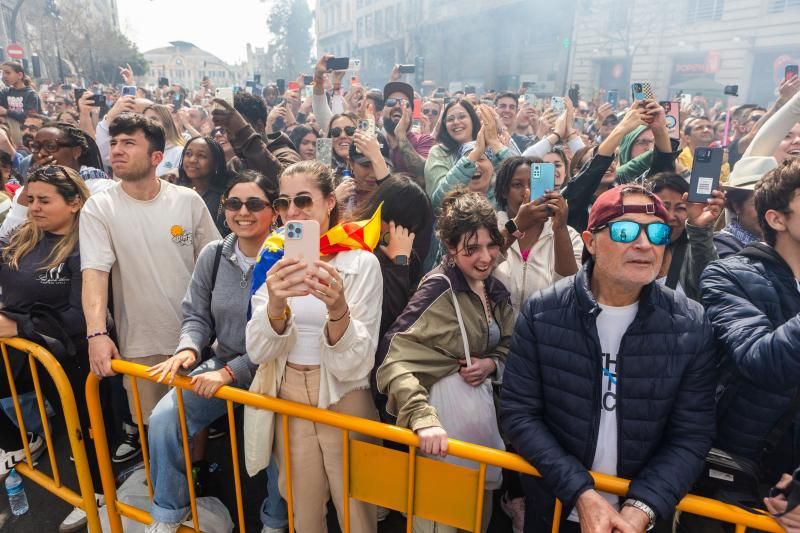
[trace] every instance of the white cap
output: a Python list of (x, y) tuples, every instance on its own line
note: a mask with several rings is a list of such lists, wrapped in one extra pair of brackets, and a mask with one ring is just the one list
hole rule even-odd
[(777, 167), (778, 163), (774, 157), (756, 156), (748, 156), (741, 159), (736, 163), (732, 172), (725, 186), (728, 189), (732, 189), (753, 190), (758, 181), (768, 172)]

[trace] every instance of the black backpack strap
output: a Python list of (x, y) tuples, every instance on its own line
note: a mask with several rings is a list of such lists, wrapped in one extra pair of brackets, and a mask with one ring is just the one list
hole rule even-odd
[(221, 259), (224, 242), (222, 239), (218, 244), (215, 254), (215, 257), (212, 270), (211, 287), (211, 292), (212, 294), (215, 287), (216, 280)]
[(216, 339), (216, 333), (215, 322), (213, 314), (211, 311), (211, 305), (213, 298), (213, 292), (215, 287), (218, 271), (222, 256), (222, 252), (224, 244), (224, 239), (218, 243), (215, 253), (214, 263), (212, 269), (211, 282), (209, 296), (209, 314), (212, 330), (208, 345), (203, 349), (203, 353), (200, 358), (204, 361), (213, 356), (211, 345), (213, 345)]

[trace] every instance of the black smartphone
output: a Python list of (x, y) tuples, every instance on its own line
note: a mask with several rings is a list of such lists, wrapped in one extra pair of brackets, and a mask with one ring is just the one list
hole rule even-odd
[(61, 87), (62, 91), (67, 91), (73, 88), (72, 87), (70, 84), (62, 84)]
[(523, 89), (527, 89), (533, 86), (534, 86), (534, 82), (529, 81), (525, 81), (523, 82), (522, 83), (522, 87)]
[(618, 90), (609, 90), (607, 93), (607, 100), (606, 98), (607, 103), (611, 105), (613, 107), (612, 108), (616, 109), (618, 104)]
[(347, 70), (349, 66), (350, 61), (349, 57), (334, 57), (328, 59), (326, 64), (327, 70), (332, 71), (338, 71)]
[(737, 85), (726, 85), (724, 88), (724, 93), (725, 95), (734, 96), (734, 97), (738, 96), (738, 92), (739, 86)]
[(286, 90), (286, 83), (285, 79), (277, 79), (276, 81), (276, 85), (278, 92), (279, 96), (283, 96)]
[(170, 86), (169, 85), (169, 83), (168, 78), (164, 77), (159, 77), (158, 82), (158, 87)]
[(415, 73), (415, 65), (413, 64), (400, 64), (402, 65), (398, 65), (400, 74), (406, 74)]
[(93, 99), (93, 104), (94, 106), (103, 107), (107, 104), (106, 103), (105, 95), (101, 94), (93, 94), (92, 101)]
[(313, 76), (309, 75), (304, 75), (303, 78), (303, 84), (307, 86), (312, 85), (313, 81)]
[(173, 111), (176, 111), (175, 112), (182, 107), (183, 107), (183, 98), (182, 94), (179, 92), (174, 95), (172, 99)]
[(77, 104), (82, 96), (86, 91), (86, 89), (84, 88), (77, 88), (75, 89), (74, 90), (74, 97), (76, 104)]
[(712, 191), (717, 189), (719, 185), (720, 176), (723, 157), (723, 148), (697, 148), (694, 152), (694, 159), (690, 181), (690, 186), (688, 197), (689, 202), (696, 203), (705, 203), (711, 196)]
[(443, 99), (443, 104), (446, 105), (450, 103), (451, 101), (451, 97), (445, 96)]
[(785, 67), (785, 79), (787, 80), (791, 78), (797, 78), (800, 70), (797, 64), (790, 64)]
[(254, 79), (255, 85), (260, 85), (261, 83), (261, 74), (254, 74)]
[(568, 90), (568, 95), (572, 103), (574, 108), (577, 108), (579, 104), (580, 92), (579, 85), (576, 84)]

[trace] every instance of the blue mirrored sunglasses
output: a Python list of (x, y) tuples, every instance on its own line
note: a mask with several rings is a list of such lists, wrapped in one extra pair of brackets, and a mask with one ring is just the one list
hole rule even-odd
[(624, 220), (609, 223), (595, 228), (594, 232), (601, 231), (607, 227), (611, 238), (614, 242), (623, 243), (633, 243), (638, 237), (643, 227), (651, 244), (661, 246), (669, 244), (671, 236), (671, 228), (666, 224), (662, 222), (655, 222), (647, 224)]

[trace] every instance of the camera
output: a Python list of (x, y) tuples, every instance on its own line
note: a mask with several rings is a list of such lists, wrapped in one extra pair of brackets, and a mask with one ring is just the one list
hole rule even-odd
[(695, 152), (695, 158), (696, 162), (708, 162), (711, 160), (712, 152), (711, 148), (698, 148)]
[(300, 239), (302, 235), (302, 225), (292, 222), (287, 224), (286, 235), (288, 239)]

